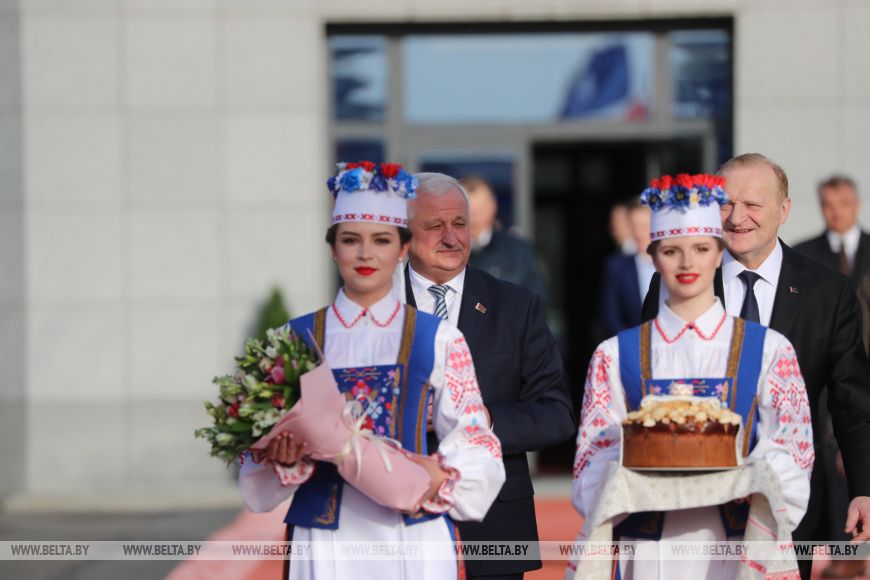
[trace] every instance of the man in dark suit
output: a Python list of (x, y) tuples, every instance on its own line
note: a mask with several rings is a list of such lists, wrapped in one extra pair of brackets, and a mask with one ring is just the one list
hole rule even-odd
[(858, 223), (860, 205), (856, 185), (849, 177), (834, 175), (820, 183), (818, 187), (819, 200), (827, 231), (816, 237), (796, 245), (795, 250), (849, 276), (858, 289), (864, 276), (870, 269), (870, 234), (862, 231)]
[[(722, 267), (717, 273), (715, 291), (729, 313), (760, 322), (785, 335), (793, 344), (806, 385), (812, 414), (816, 454), (822, 455), (819, 398), (826, 387), (834, 431), (841, 448), (851, 498), (845, 531), (858, 540), (870, 540), (870, 371), (862, 343), (860, 313), (853, 286), (845, 276), (798, 254), (777, 238), (778, 228), (786, 221), (790, 207), (787, 178), (782, 168), (760, 154), (745, 154), (728, 161), (719, 171), (725, 178), (729, 202), (723, 208), (723, 225), (727, 250)], [(807, 514), (792, 536), (797, 541), (828, 540), (826, 485), (822, 462), (817, 459), (811, 479), (811, 493)], [(662, 292), (659, 276), (655, 276), (644, 304), (643, 319), (651, 319), (657, 314)], [(809, 580), (812, 561), (802, 559), (799, 564), (802, 579)]]
[[(861, 298), (862, 282), (870, 269), (870, 235), (862, 231), (858, 224), (860, 205), (856, 186), (853, 180), (846, 176), (834, 175), (820, 182), (817, 191), (826, 229), (821, 235), (798, 244), (793, 248), (798, 252), (841, 272), (852, 279)], [(830, 530), (830, 539), (844, 541), (849, 537), (843, 532), (849, 498), (844, 475), (841, 471), (842, 462), (833, 432), (830, 418), (824, 407), (821, 411), (820, 428), (823, 429), (824, 455), (816, 460), (822, 462), (826, 475)], [(864, 562), (853, 560), (834, 560), (825, 570), (826, 577), (848, 578), (862, 575)], [(863, 314), (868, 305), (862, 300), (862, 317), (865, 327), (865, 350), (867, 345), (866, 334), (867, 317)]]
[(629, 206), (628, 215), (636, 251), (630, 255), (620, 251), (605, 257), (602, 279), (601, 298), (601, 323), (604, 338), (609, 337), (641, 323), (641, 305), (648, 288), (650, 280), (655, 270), (651, 259), (646, 252), (649, 242), (650, 211), (648, 207), (637, 203)]
[[(538, 540), (533, 499), (533, 491), (526, 454), (563, 441), (574, 435), (576, 428), (568, 386), (559, 352), (546, 323), (541, 298), (528, 290), (499, 279), (467, 265), (470, 248), (468, 199), (461, 185), (449, 176), (432, 173), (418, 174), (417, 197), (409, 205), (409, 224), (412, 235), (408, 267), (405, 271), (404, 288), (406, 301), (420, 310), (437, 314), (460, 329), (468, 342), (482, 395), (495, 432), (501, 441), (507, 478), (495, 502), (483, 522), (457, 522), (462, 541), (507, 541), (534, 542)], [(467, 560), (466, 568), (469, 578), (522, 578), (524, 572), (541, 567), (540, 560)]]
[(498, 205), (496, 197), (488, 183), (480, 177), (471, 176), (458, 180), (468, 194), (470, 209), (470, 234), (473, 248), (468, 262), (476, 268), (484, 271), (499, 279), (514, 283), (531, 291), (546, 299), (546, 284), (540, 261), (532, 245), (526, 240), (503, 228), (497, 221)]

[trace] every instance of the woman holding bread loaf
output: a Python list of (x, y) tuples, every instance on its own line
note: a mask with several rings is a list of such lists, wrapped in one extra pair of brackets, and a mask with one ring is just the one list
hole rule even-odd
[[(333, 369), (340, 390), (350, 400), (357, 400), (365, 411), (362, 427), (371, 436), (394, 439), (428, 472), (431, 481), (413, 513), (402, 513), (377, 503), (340, 477), (332, 463), (313, 461), (305, 455), (306, 443), (285, 434), (275, 439), (257, 461), (244, 461), (239, 482), (246, 505), (253, 511), (269, 511), (288, 498), (292, 501), (285, 519), (289, 540), (321, 547), (343, 542), (439, 542), (449, 556), (425, 561), (417, 553), (416, 560), (400, 555), (380, 560), (356, 561), (338, 559), (338, 547), (324, 558), (292, 559), (284, 575), (292, 579), (460, 578), (462, 563), (452, 557), (455, 532), (452, 520), (482, 520), (505, 480), (500, 443), (492, 432), (482, 402), (471, 358), (462, 333), (436, 317), (401, 304), (391, 293), (393, 274), (407, 252), (410, 232), (407, 228), (407, 200), (415, 196), (416, 180), (397, 164), (340, 163), (338, 174), (328, 182), (335, 199), (332, 224), (326, 237), (344, 284), (331, 306), (289, 322), (294, 331), (316, 343)], [(426, 410), (431, 398), (434, 427), (440, 441), (438, 449), (426, 449)]]
[[(720, 205), (727, 203), (723, 177), (707, 175), (681, 175), (654, 180), (640, 199), (651, 208), (651, 243), (648, 250), (669, 294), (656, 319), (604, 341), (593, 354), (588, 369), (574, 466), (573, 503), (582, 516), (589, 518), (616, 460), (627, 468), (672, 469), (733, 467), (748, 457), (765, 460), (776, 475), (791, 530), (801, 521), (809, 496), (809, 480), (814, 458), (809, 405), (793, 347), (783, 335), (751, 322), (729, 316), (714, 292), (714, 276), (724, 257)], [(740, 560), (677, 560), (664, 557), (659, 540), (684, 541), (720, 541), (743, 538), (752, 497), (711, 506), (660, 512), (639, 512), (613, 522), (614, 538), (639, 543), (634, 561), (614, 562), (614, 573), (623, 579), (736, 578)], [(570, 565), (566, 576), (572, 577), (577, 564)]]

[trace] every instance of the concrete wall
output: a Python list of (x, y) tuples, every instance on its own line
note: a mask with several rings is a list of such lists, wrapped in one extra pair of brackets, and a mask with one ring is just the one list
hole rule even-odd
[(599, 19), (713, 16), (736, 17), (737, 151), (761, 150), (779, 160), (790, 174), (796, 209), (784, 233), (790, 241), (819, 229), (813, 186), (820, 177), (833, 170), (848, 171), (870, 190), (870, 165), (863, 163), (863, 139), (870, 129), (870, 40), (862, 33), (870, 19), (870, 6), (860, 0), (591, 0), (587, 1), (449, 0), (53, 0), (0, 0), (0, 146), (0, 363), (0, 395), (15, 404), (2, 407), (0, 495), (22, 490), (25, 496), (204, 495), (232, 487), (231, 476), (191, 433), (206, 420), (200, 402), (213, 396), (211, 377), (229, 366), (247, 332), (256, 304), (278, 283), (297, 314), (315, 308), (330, 298), (331, 263), (320, 240), (329, 215), (324, 182), (328, 169), (328, 96), (324, 26), (326, 22)]
[[(736, 27), (736, 142), (738, 151), (760, 151), (776, 159), (788, 172), (793, 203), (792, 215), (782, 232), (786, 240), (797, 241), (821, 231), (823, 223), (819, 214), (815, 188), (819, 179), (837, 170), (852, 175), (865, 192), (870, 192), (870, 166), (867, 162), (866, 138), (870, 131), (870, 38), (866, 33), (870, 24), (870, 4), (859, 0), (839, 0), (820, 2), (809, 0), (748, 2), (737, 12)], [(865, 202), (861, 215), (863, 224), (870, 228), (870, 203)]]
[(24, 159), (27, 307), (9, 310), (26, 323), (26, 391), (30, 404), (23, 470), (29, 495), (80, 495), (206, 491), (227, 485), (233, 475), (207, 455), (207, 443), (193, 438), (193, 428), (207, 423), (201, 400), (213, 397), (212, 377), (229, 368), (248, 331), (257, 305), (275, 283), (283, 289), (290, 307), (300, 314), (329, 300), (328, 252), (320, 242), (328, 219), (328, 197), (323, 182), (326, 166), (325, 48), (321, 22), (289, 10), (245, 10), (242, 2), (83, 1), (33, 2), (21, 3), (21, 44), (26, 154)]
[(4, 465), (14, 467), (0, 469), (0, 498), (17, 492), (23, 488), (25, 475), (22, 468), (25, 463), (27, 422), (26, 417), (26, 391), (27, 387), (25, 358), (26, 346), (25, 302), (26, 298), (25, 274), (23, 155), (20, 36), (18, 12), (15, 5), (0, 6), (0, 70), (2, 74), (0, 85), (0, 426), (0, 456)]

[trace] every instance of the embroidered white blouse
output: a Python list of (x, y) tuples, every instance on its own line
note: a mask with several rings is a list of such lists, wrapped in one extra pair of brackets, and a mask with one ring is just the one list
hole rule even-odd
[[(433, 393), (433, 424), (440, 442), (437, 452), (450, 476), (433, 499), (423, 505), (425, 510), (435, 513), (447, 512), (454, 520), (482, 520), (505, 480), (500, 443), (489, 427), (468, 346), (460, 331), (443, 322), (436, 331), (434, 364), (429, 380)], [(340, 290), (332, 308), (328, 308), (325, 324), (324, 355), (332, 368), (395, 364), (399, 352), (404, 321), (404, 308), (392, 293), (367, 310), (354, 303)], [(347, 483), (342, 494), (338, 530), (295, 527), (293, 539), (304, 541), (343, 541), (351, 539), (398, 541), (451, 540), (443, 517), (406, 527), (400, 514), (377, 504)], [(335, 561), (323, 562), (296, 560), (291, 566), (290, 578), (363, 578), (376, 577), (450, 578), (456, 576), (456, 563), (448, 561), (405, 561), (397, 559), (389, 561)], [(245, 460), (240, 473), (240, 488), (244, 502), (252, 512), (270, 511), (287, 499), (313, 474), (313, 464), (304, 459), (290, 468)]]
[[(810, 411), (804, 383), (792, 345), (782, 334), (768, 328), (765, 335), (761, 372), (757, 387), (759, 419), (757, 430), (757, 442), (750, 455), (766, 459), (779, 477), (791, 526), (796, 527), (805, 513), (809, 496), (809, 483), (814, 457)], [(601, 344), (593, 354), (588, 369), (574, 464), (573, 503), (582, 516), (590, 511), (603, 484), (602, 477), (609, 461), (618, 461), (621, 424), (627, 414), (620, 374), (618, 339), (614, 336)], [(685, 322), (663, 303), (653, 326), (651, 345), (652, 378), (725, 377), (730, 343), (735, 319), (727, 314), (717, 298), (715, 303), (692, 324)], [(717, 507), (667, 512), (662, 538), (684, 540), (726, 540), (725, 534)], [(656, 563), (644, 562), (633, 570), (624, 570), (623, 578), (734, 577), (736, 561), (672, 561), (660, 560)], [(655, 549), (655, 542), (645, 542), (647, 549)]]

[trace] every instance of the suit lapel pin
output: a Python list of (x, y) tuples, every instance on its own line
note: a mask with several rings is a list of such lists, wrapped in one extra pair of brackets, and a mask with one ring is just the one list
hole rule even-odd
[(477, 302), (475, 306), (475, 309), (481, 313), (484, 314), (487, 312), (487, 308), (479, 302)]
[(799, 289), (793, 286), (789, 286), (789, 292), (792, 294), (799, 294)]

